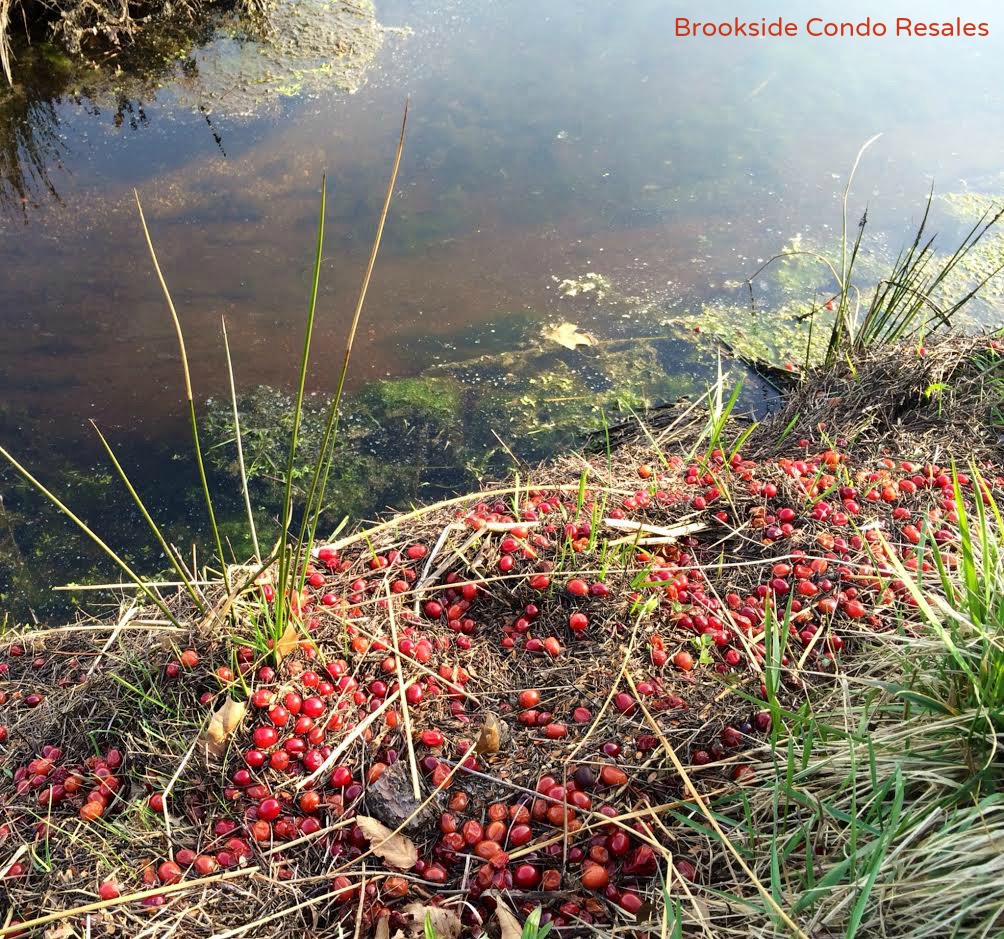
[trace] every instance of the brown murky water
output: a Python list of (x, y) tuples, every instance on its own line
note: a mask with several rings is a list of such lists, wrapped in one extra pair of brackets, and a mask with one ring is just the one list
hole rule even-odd
[(906, 227), (932, 177), (948, 191), (999, 182), (1001, 88), (997, 40), (926, 43), (891, 40), (800, 40), (775, 44), (676, 39), (669, 32), (678, 3), (568, 3), (543, 12), (537, 4), (432, 5), (398, 2), (376, 5), (382, 23), (412, 27), (412, 36), (388, 35), (362, 90), (351, 96), (335, 90), (265, 108), (260, 119), (221, 112), (214, 120), (225, 157), (200, 114), (172, 106), (170, 88), (144, 106), (146, 122), (135, 129), (71, 104), (56, 104), (63, 157), (49, 174), (58, 196), (7, 214), (0, 237), (0, 310), (6, 335), (1, 378), (3, 399), (44, 414), (69, 436), (91, 416), (118, 425), (151, 424), (174, 412), (180, 386), (171, 329), (141, 241), (130, 189), (139, 187), (191, 344), (198, 388), (220, 391), (219, 316), (229, 317), (239, 372), (247, 380), (288, 384), (301, 328), (320, 177), (327, 170), (330, 194), (316, 382), (328, 385), (365, 259), (404, 97), (411, 96), (413, 117), (401, 180), (367, 313), (354, 380), (409, 372), (422, 365), (409, 352), (415, 334), (440, 335), (512, 311), (561, 312), (551, 279), (598, 269), (635, 292), (664, 293), (667, 303), (709, 296), (802, 230), (824, 235), (838, 221), (836, 196), (858, 145), (874, 131), (886, 133), (863, 166), (857, 191), (891, 240)]

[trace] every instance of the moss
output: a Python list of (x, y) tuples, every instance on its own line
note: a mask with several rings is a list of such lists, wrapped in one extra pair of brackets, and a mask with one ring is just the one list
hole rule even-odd
[(44, 61), (48, 69), (56, 72), (69, 73), (73, 70), (74, 66), (73, 62), (70, 57), (63, 51), (51, 43), (41, 43), (36, 48), (37, 53)]
[[(374, 382), (347, 399), (343, 407), (326, 502), (329, 522), (347, 514), (357, 518), (416, 497), (424, 482), (451, 451), (451, 437), (456, 436), (462, 401), (460, 387), (445, 376), (420, 376)], [(293, 398), (263, 385), (243, 395), (238, 402), (248, 477), (255, 490), (255, 501), (275, 507), (281, 494), (293, 424)], [(315, 395), (307, 398), (294, 468), (294, 483), (299, 497), (306, 494), (320, 450), (330, 402), (325, 396)], [(206, 420), (208, 435), (216, 442), (209, 455), (217, 468), (235, 477), (238, 473), (229, 402), (210, 400)]]

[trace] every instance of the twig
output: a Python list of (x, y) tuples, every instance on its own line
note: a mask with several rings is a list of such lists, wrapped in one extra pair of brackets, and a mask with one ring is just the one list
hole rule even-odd
[(414, 797), (416, 801), (421, 800), (421, 790), (413, 738), (412, 725), (399, 649), (399, 645), (393, 596), (389, 584), (385, 579), (385, 590), (393, 647), (395, 665), (401, 697), (405, 741), (407, 745)]

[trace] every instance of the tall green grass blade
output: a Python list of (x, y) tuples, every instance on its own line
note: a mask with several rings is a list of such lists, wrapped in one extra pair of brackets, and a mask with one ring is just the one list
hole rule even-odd
[(890, 815), (885, 833), (875, 846), (866, 879), (854, 907), (846, 932), (847, 939), (854, 939), (857, 935), (858, 929), (867, 907), (868, 901), (887, 855), (888, 847), (896, 834), (905, 796), (903, 779), (901, 771), (897, 769), (893, 778), (890, 782), (894, 783), (895, 789)]
[(293, 425), (289, 441), (289, 453), (287, 457), (281, 506), (279, 518), (279, 539), (277, 547), (279, 559), (279, 573), (277, 583), (279, 597), (275, 607), (275, 619), (272, 625), (273, 639), (277, 639), (284, 633), (289, 616), (288, 597), (299, 589), (299, 584), (290, 582), (290, 563), (289, 548), (286, 542), (293, 513), (293, 477), (296, 465), (296, 449), (299, 444), (300, 424), (303, 418), (303, 400), (307, 379), (307, 367), (310, 361), (310, 343), (313, 337), (314, 320), (317, 312), (317, 289), (320, 282), (320, 267), (324, 244), (324, 217), (327, 200), (327, 177), (322, 175), (320, 183), (320, 207), (317, 220), (317, 234), (314, 247), (314, 261), (310, 281), (310, 298), (307, 305), (307, 320), (303, 332), (303, 350), (300, 356), (299, 373), (296, 384), (296, 402), (293, 409)]
[(553, 924), (549, 923), (541, 925), (542, 907), (537, 906), (529, 914), (523, 926), (521, 933), (521, 939), (546, 939), (553, 927)]
[(261, 555), (250, 496), (244, 456), (232, 359), (225, 322), (225, 318), (221, 316), (221, 324), (226, 356), (238, 461), (242, 490), (251, 538), (256, 562), (261, 563)]
[(683, 917), (682, 902), (678, 899), (671, 896), (668, 881), (663, 877), (662, 888), (663, 906), (662, 929), (662, 936), (668, 939), (683, 939)]
[(127, 490), (152, 531), (166, 557), (184, 585), (186, 590), (201, 612), (205, 612), (205, 606), (189, 577), (186, 567), (175, 551), (168, 543), (124, 470), (107, 440), (93, 420), (90, 422)]
[(279, 534), (279, 568), (278, 585), (280, 597), (276, 605), (275, 637), (277, 638), (284, 632), (289, 611), (287, 593), (299, 590), (299, 584), (290, 582), (290, 560), (287, 539), (292, 519), (293, 480), (302, 414), (307, 372), (316, 314), (316, 309), (323, 250), (326, 204), (326, 177), (322, 177), (318, 225), (316, 234), (315, 253), (303, 347), (300, 362), (290, 444), (285, 475), (284, 493), (281, 510)]
[(153, 265), (169, 309), (175, 328), (183, 369), (186, 398), (189, 406), (189, 416), (193, 439), (194, 451), (204, 498), (221, 571), (225, 571), (226, 563), (207, 478), (201, 448), (190, 371), (182, 327), (168, 287), (162, 272), (145, 218), (138, 191), (134, 189), (134, 195), (143, 231)]
[(309, 554), (309, 547), (314, 541), (318, 524), (323, 508), (326, 488), (334, 458), (334, 444), (337, 438), (340, 405), (355, 339), (369, 285), (375, 265), (403, 154), (409, 107), (406, 101), (390, 177), (366, 269), (363, 278), (345, 346), (343, 359), (334, 396), (331, 402), (321, 446), (309, 490), (296, 548), (296, 569), (305, 568)]
[(865, 153), (883, 134), (878, 133), (865, 142), (859, 150), (854, 161), (845, 186), (842, 199), (842, 230), (841, 253), (841, 264), (840, 269), (842, 281), (842, 288), (847, 286), (851, 266), (847, 262), (847, 223), (849, 196), (856, 172)]

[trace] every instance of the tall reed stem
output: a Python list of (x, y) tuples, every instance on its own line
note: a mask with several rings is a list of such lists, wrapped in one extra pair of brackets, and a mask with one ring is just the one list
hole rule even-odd
[(241, 479), (242, 489), (255, 558), (256, 562), (261, 563), (261, 555), (250, 497), (243, 448), (232, 360), (224, 316), (220, 318), (227, 362), (238, 462)]
[(281, 594), (276, 604), (275, 636), (281, 636), (285, 627), (287, 607), (285, 594), (287, 590), (297, 590), (299, 585), (288, 583), (290, 570), (289, 557), (286, 541), (292, 518), (292, 488), (300, 426), (302, 418), (302, 409), (312, 336), (314, 327), (323, 245), (326, 204), (326, 175), (322, 178), (319, 219), (316, 238), (315, 255), (306, 328), (300, 365), (291, 439), (286, 471), (285, 486), (280, 523), (279, 564), (278, 588)]
[(189, 366), (182, 327), (166, 281), (161, 270), (145, 218), (138, 191), (134, 189), (134, 195), (141, 223), (153, 265), (166, 300), (175, 327), (183, 369), (186, 396), (189, 407), (189, 415), (198, 470), (221, 571), (225, 571), (226, 563), (209, 488), (200, 442)]
[(346, 342), (342, 364), (335, 393), (330, 406), (320, 452), (308, 494), (307, 502), (298, 540), (296, 567), (306, 566), (310, 546), (316, 536), (316, 529), (322, 509), (325, 490), (333, 459), (333, 444), (337, 434), (340, 403), (343, 393), (354, 342), (366, 296), (378, 253), (398, 174), (404, 146), (409, 107), (406, 101), (396, 150), (391, 173), (368, 262), (364, 275)]

